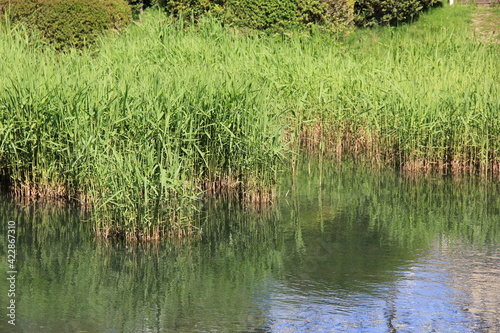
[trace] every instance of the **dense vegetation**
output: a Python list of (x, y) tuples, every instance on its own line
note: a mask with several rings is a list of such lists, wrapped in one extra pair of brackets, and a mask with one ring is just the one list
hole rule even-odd
[(433, 6), (440, 5), (442, 4), (440, 0), (407, 0), (403, 1), (399, 0), (364, 0), (364, 1), (355, 1), (356, 24), (360, 26), (389, 25), (393, 25), (414, 20), (424, 11)]
[(212, 0), (208, 1), (188, 0), (163, 0), (158, 2), (159, 8), (164, 8), (167, 13), (177, 17), (182, 17), (195, 20), (205, 15), (219, 18), (223, 22), (228, 25), (242, 27), (249, 29), (276, 31), (282, 31), (286, 29), (304, 28), (314, 26), (319, 29), (338, 34), (343, 34), (349, 30), (353, 22), (354, 0)]
[(70, 47), (80, 48), (92, 44), (103, 32), (112, 30), (119, 31), (128, 25), (132, 17), (139, 19), (143, 9), (153, 6), (160, 8), (171, 16), (193, 22), (205, 17), (216, 18), (225, 25), (254, 30), (264, 30), (270, 32), (283, 32), (289, 30), (301, 30), (310, 29), (324, 31), (342, 37), (351, 32), (354, 25), (365, 26), (396, 24), (413, 20), (423, 11), (432, 6), (438, 4), (441, 0), (407, 0), (403, 1), (383, 0), (356, 1), (352, 0), (209, 0), (205, 1), (195, 0), (67, 0), (0, 0), (0, 15), (5, 17), (14, 24), (22, 24), (46, 43), (50, 43), (60, 50)]
[(260, 30), (310, 26), (343, 35), (355, 23), (359, 26), (394, 25), (413, 20), (430, 7), (443, 4), (441, 0), (365, 0), (361, 1), (349, 0), (209, 0), (205, 1), (195, 0), (162, 0), (142, 2), (138, 0), (129, 0), (135, 7), (139, 3), (145, 6), (156, 4), (165, 9), (167, 13), (177, 16), (197, 19), (206, 13), (220, 18), (226, 23)]
[(320, 33), (242, 37), (236, 29), (228, 30), (215, 21), (202, 18), (198, 26), (186, 29), (182, 22), (166, 20), (164, 14), (154, 11), (146, 12), (140, 25), (134, 25), (122, 36), (104, 39), (98, 49), (61, 54), (32, 40), (20, 26), (2, 25), (0, 35), (0, 160), (3, 175), (17, 194), (24, 197), (53, 197), (74, 198), (92, 206), (96, 230), (104, 235), (120, 234), (129, 237), (156, 237), (173, 232), (188, 232), (195, 201), (201, 192), (234, 192), (245, 202), (269, 201), (278, 173), (293, 168), (295, 157), (302, 148), (343, 159), (347, 157), (414, 172), (436, 170), (458, 174), (479, 172), (488, 176), (500, 174), (499, 45), (475, 40), (467, 23), (472, 7), (443, 7), (426, 15), (415, 25), (355, 32), (350, 38), (340, 42)]
[(31, 32), (38, 33), (41, 40), (54, 45), (59, 49), (70, 47), (81, 47), (94, 42), (96, 38), (104, 32), (111, 29), (119, 30), (127, 25), (131, 19), (131, 10), (125, 0), (0, 0), (0, 14), (6, 14), (13, 23), (23, 23), (30, 28)]

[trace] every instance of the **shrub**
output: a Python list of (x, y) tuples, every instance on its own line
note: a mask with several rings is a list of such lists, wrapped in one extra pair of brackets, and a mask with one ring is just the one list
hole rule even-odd
[(395, 25), (399, 23), (411, 21), (413, 19), (417, 18), (422, 11), (441, 2), (440, 0), (362, 0), (360, 1), (356, 1), (354, 6), (355, 12), (355, 21), (358, 26), (391, 25)]
[(174, 16), (197, 20), (203, 15), (209, 14), (221, 18), (224, 22), (241, 27), (260, 30), (279, 30), (286, 28), (301, 26), (316, 26), (321, 30), (336, 33), (345, 33), (352, 24), (354, 17), (354, 0), (163, 0), (159, 3), (168, 13)]
[(38, 31), (43, 41), (53, 44), (59, 50), (70, 46), (75, 47), (82, 47), (92, 43), (98, 35), (107, 30), (113, 29), (118, 30), (125, 26), (131, 19), (131, 9), (124, 0), (0, 0), (0, 13), (7, 14), (13, 23), (25, 23), (28, 27)]
[(297, 0), (160, 0), (160, 6), (165, 8), (166, 12), (176, 17), (193, 18), (197, 20), (203, 15), (209, 14), (213, 16), (221, 17), (226, 22), (232, 23), (242, 27), (264, 30), (270, 28), (289, 26), (297, 22)]
[(226, 7), (227, 0), (160, 0), (159, 5), (163, 8), (165, 8), (166, 12), (176, 17), (181, 17), (198, 19), (202, 15), (209, 13), (219, 16), (223, 13)]
[(299, 16), (300, 22), (307, 25), (316, 25), (322, 30), (338, 34), (345, 34), (352, 25), (354, 18), (354, 0), (299, 0), (298, 4)]
[(263, 30), (270, 29), (274, 29), (293, 26), (298, 22), (298, 5), (296, 0), (229, 0), (228, 11), (227, 19), (239, 26)]

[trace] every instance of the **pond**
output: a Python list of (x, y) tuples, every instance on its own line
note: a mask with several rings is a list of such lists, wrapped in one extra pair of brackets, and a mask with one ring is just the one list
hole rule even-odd
[[(74, 209), (47, 205), (20, 205), (3, 198), (0, 204), (1, 227), (0, 264), (4, 277), (9, 277), (7, 250), (8, 221), (15, 221), (17, 234), (15, 296), (9, 297), (9, 280), (3, 279), (0, 292), (2, 315), (0, 332), (356, 332), (500, 332), (500, 184), (471, 179), (461, 180), (446, 177), (410, 178), (401, 175), (369, 172), (353, 166), (342, 168), (303, 163), (295, 178), (283, 180), (276, 204), (270, 207), (246, 208), (227, 200), (206, 200), (201, 208), (200, 218), (203, 234), (201, 241), (138, 245), (105, 243), (94, 238), (86, 214)], [(8, 306), (11, 299), (15, 300), (15, 326), (8, 323)]]

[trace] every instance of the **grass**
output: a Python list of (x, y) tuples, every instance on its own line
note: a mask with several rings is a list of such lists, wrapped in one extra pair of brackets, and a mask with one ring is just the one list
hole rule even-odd
[(417, 23), (396, 28), (358, 32), (347, 42), (344, 57), (333, 63), (340, 68), (328, 68), (325, 73), (337, 73), (339, 80), (334, 84), (328, 85), (331, 91), (326, 99), (330, 105), (317, 113), (317, 117), (326, 122), (333, 120), (322, 132), (321, 136), (330, 135), (328, 147), (335, 147), (337, 154), (351, 153), (358, 156), (360, 152), (372, 162), (389, 162), (396, 167), (409, 171), (426, 170), (439, 170), (456, 173), (481, 171), (485, 175), (491, 172), (498, 172), (498, 157), (499, 123), (496, 115), (500, 107), (497, 96), (499, 87), (499, 69), (498, 46), (491, 43), (485, 43), (473, 36), (469, 22), (473, 7), (454, 6), (435, 10), (422, 17)]
[(356, 32), (342, 43), (320, 34), (287, 36), (281, 35), (244, 37), (211, 21), (204, 21), (197, 27), (184, 27), (153, 11), (146, 12), (143, 20), (121, 36), (103, 39), (100, 48), (80, 52), (58, 53), (40, 44), (21, 27), (12, 27), (6, 21), (0, 28), (0, 158), (3, 176), (17, 195), (25, 198), (56, 197), (79, 201), (92, 207), (96, 232), (104, 237), (117, 236), (132, 239), (157, 239), (169, 235), (179, 237), (197, 230), (191, 222), (200, 193), (234, 193), (243, 201), (256, 203), (271, 201), (278, 173), (294, 168), (295, 156), (304, 149), (322, 156), (334, 156), (341, 160), (352, 157), (377, 166), (387, 166), (412, 172), (437, 170), (459, 174), (478, 172), (490, 177), (500, 175), (499, 79), (500, 75), (499, 46), (475, 37), (470, 24), (474, 8), (465, 6), (445, 7), (426, 13), (416, 24)]

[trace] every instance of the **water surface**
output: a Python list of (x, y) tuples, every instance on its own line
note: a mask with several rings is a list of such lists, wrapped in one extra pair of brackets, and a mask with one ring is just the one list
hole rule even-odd
[[(3, 197), (0, 206), (2, 235), (7, 235), (7, 220), (17, 221), (17, 236), (16, 327), (7, 324), (7, 283), (1, 283), (0, 299), (3, 313), (0, 323), (0, 332), (330, 332), (500, 332), (500, 193), (498, 184), (471, 180), (461, 181), (440, 177), (424, 180), (410, 179), (400, 176), (304, 165), (294, 182), (285, 179), (277, 205), (268, 208), (248, 209), (230, 202), (213, 200), (205, 202), (200, 224), (203, 228), (203, 241), (136, 246), (105, 243), (94, 239), (84, 214), (73, 209), (43, 205), (16, 205)], [(0, 242), (1, 270), (7, 275), (6, 236)]]

